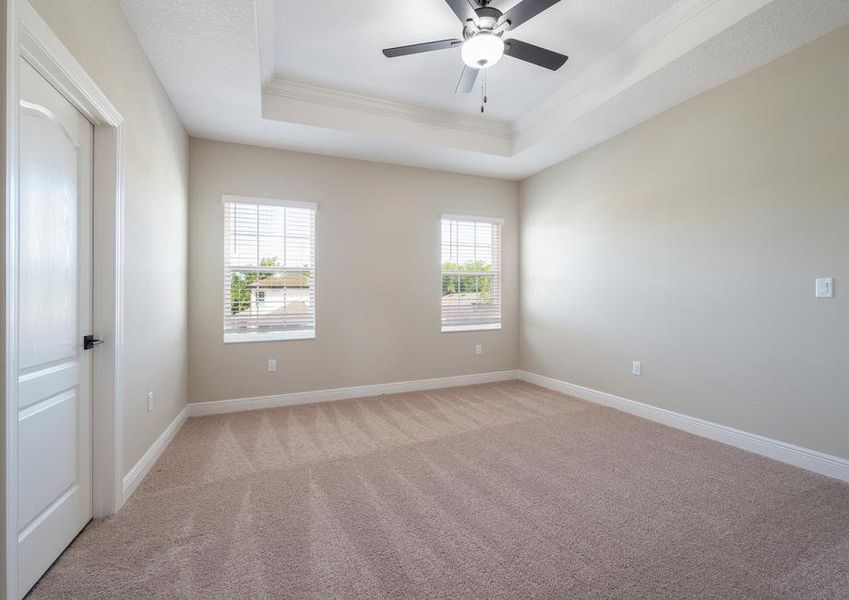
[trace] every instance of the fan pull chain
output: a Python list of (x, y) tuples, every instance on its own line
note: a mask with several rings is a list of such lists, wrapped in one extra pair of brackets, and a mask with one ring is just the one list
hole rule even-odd
[(487, 79), (486, 72), (484, 71), (482, 80), (481, 91), (481, 114), (485, 114), (485, 106), (488, 102), (487, 91)]

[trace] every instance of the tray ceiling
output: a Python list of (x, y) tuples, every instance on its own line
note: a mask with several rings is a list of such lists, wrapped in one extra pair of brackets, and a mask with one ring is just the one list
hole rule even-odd
[[(778, 57), (849, 22), (849, 3), (843, 0), (565, 0), (512, 32), (511, 36), (568, 54), (571, 60), (555, 73), (506, 57), (487, 73), (488, 113), (481, 118), (479, 91), (462, 97), (450, 93), (462, 67), (458, 50), (449, 50), (388, 60), (379, 51), (385, 47), (458, 36), (459, 22), (442, 0), (324, 0), (121, 0), (123, 8), (191, 136), (515, 179), (523, 178), (583, 150), (681, 102)], [(516, 2), (512, 0), (495, 0), (493, 5), (505, 11)]]
[[(318, 4), (307, 0), (279, 2), (275, 10), (276, 34), (274, 71), (277, 78), (480, 117), (480, 93), (456, 96), (452, 93), (462, 66), (459, 48), (388, 60), (380, 53), (382, 48), (434, 40), (461, 37), (461, 24), (444, 0), (387, 1), (383, 0), (331, 0)], [(489, 101), (489, 119), (512, 123), (545, 98), (613, 51), (638, 30), (670, 8), (676, 0), (564, 0), (506, 35), (549, 48), (570, 56), (570, 60), (556, 73), (507, 57), (486, 72)], [(490, 5), (505, 11), (515, 4), (516, 0), (496, 0)]]

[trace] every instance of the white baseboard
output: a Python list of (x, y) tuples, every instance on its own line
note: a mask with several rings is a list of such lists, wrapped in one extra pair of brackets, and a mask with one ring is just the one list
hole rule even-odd
[(519, 370), (519, 379), (575, 397), (622, 411), (681, 430), (749, 451), (772, 459), (844, 481), (849, 481), (849, 460), (743, 431), (647, 404), (526, 371)]
[(123, 499), (122, 504), (126, 502), (156, 462), (171, 442), (186, 420), (188, 415), (188, 406), (184, 406), (180, 412), (126, 475), (123, 479)]
[(188, 403), (188, 416), (193, 417), (298, 405), (409, 392), (512, 380), (519, 378), (517, 370), (503, 371), (439, 378), (369, 385), (256, 397), (195, 403)]

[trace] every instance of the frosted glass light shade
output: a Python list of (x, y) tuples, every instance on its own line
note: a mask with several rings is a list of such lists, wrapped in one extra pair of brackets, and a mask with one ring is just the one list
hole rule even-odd
[(504, 43), (501, 38), (493, 34), (487, 33), (481, 33), (465, 41), (461, 49), (461, 55), (464, 62), (467, 66), (477, 69), (481, 69), (490, 67), (498, 62), (504, 54)]

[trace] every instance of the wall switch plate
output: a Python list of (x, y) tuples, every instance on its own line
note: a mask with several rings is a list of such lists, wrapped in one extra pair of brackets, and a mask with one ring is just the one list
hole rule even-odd
[(641, 376), (642, 374), (642, 365), (641, 361), (633, 361), (632, 364), (632, 375), (637, 376)]
[(153, 391), (149, 391), (147, 394), (147, 412), (150, 413), (152, 412), (153, 408), (154, 395)]
[(816, 298), (832, 298), (834, 293), (834, 278), (829, 277), (827, 278), (817, 278), (815, 281), (815, 288)]
[(482, 344), (476, 344), (475, 349), (475, 354), (479, 356), (482, 355), (483, 351)]
[(274, 358), (272, 359), (268, 359), (267, 364), (267, 371), (269, 372), (273, 372), (277, 371), (277, 360), (278, 359)]

